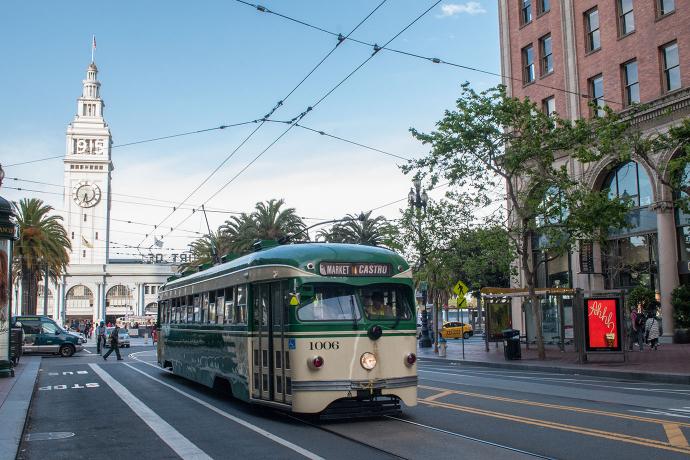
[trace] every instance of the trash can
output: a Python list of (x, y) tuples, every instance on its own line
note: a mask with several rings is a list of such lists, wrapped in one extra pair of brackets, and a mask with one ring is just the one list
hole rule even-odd
[(19, 360), (22, 355), (23, 335), (23, 329), (20, 327), (12, 327), (10, 335), (10, 357), (14, 365), (16, 366)]
[(520, 331), (513, 329), (504, 329), (502, 333), (504, 341), (504, 356), (506, 360), (517, 360), (521, 359), (520, 337)]

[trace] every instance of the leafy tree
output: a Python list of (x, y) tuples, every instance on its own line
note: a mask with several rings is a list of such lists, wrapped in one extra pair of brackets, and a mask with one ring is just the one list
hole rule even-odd
[[(609, 110), (605, 116), (573, 122), (544, 114), (532, 101), (507, 97), (503, 85), (478, 93), (464, 83), (455, 111), (448, 110), (430, 134), (411, 129), (412, 135), (432, 149), (428, 155), (404, 167), (405, 172), (417, 170), (419, 174), (429, 175), (433, 183), (443, 178), (462, 189), (472, 203), (483, 203), (495, 201), (490, 192), (497, 187), (505, 187), (507, 212), (506, 229), (509, 240), (525, 278), (533, 317), (535, 321), (539, 359), (545, 359), (541, 305), (535, 292), (539, 264), (570, 252), (579, 240), (604, 241), (609, 229), (624, 227), (627, 203), (609, 199), (607, 193), (588, 190), (568, 169), (568, 162), (559, 160), (566, 153), (581, 164), (596, 161), (608, 155), (623, 156), (628, 145), (624, 126), (617, 123)], [(535, 236), (541, 236), (544, 245), (540, 248), (547, 257), (532, 257), (532, 242)]]
[(358, 244), (372, 246), (387, 246), (388, 236), (391, 234), (390, 225), (384, 216), (371, 217), (372, 211), (369, 211), (358, 216), (348, 214), (343, 222), (338, 222), (329, 229), (320, 230), (316, 237), (332, 243), (343, 243)]
[(675, 327), (680, 329), (683, 328), (690, 328), (690, 286), (686, 285), (680, 285), (672, 291), (672, 297), (671, 301), (674, 310), (673, 314)]
[(183, 272), (197, 267), (204, 264), (213, 263), (228, 252), (230, 240), (218, 232), (212, 232), (211, 235), (207, 234), (191, 243), (189, 247), (191, 255), (191, 261), (181, 264), (180, 271)]
[(46, 263), (48, 267), (48, 276), (56, 282), (58, 277), (65, 271), (69, 261), (69, 251), (71, 251), (71, 244), (66, 231), (60, 222), (63, 217), (56, 215), (49, 215), (54, 209), (39, 199), (23, 199), (14, 204), (19, 230), (19, 238), (14, 247), (13, 259), (14, 271), (21, 283), (22, 289), (21, 305), (23, 314), (36, 314), (37, 304), (38, 286), (44, 275)]

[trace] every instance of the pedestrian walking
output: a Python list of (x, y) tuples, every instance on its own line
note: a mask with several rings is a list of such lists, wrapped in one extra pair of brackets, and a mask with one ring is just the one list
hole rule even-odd
[(637, 330), (635, 325), (637, 313), (637, 308), (633, 306), (630, 311), (628, 326), (628, 333), (629, 351), (633, 351), (634, 342), (637, 341)]
[(120, 353), (119, 348), (119, 331), (120, 329), (118, 325), (116, 324), (110, 335), (110, 348), (107, 353), (102, 357), (105, 361), (109, 355), (115, 350), (117, 356), (117, 360), (123, 360)]
[(645, 338), (645, 327), (647, 319), (643, 311), (640, 310), (636, 312), (634, 324), (635, 326), (638, 345), (641, 352), (644, 348)]
[(656, 317), (656, 311), (650, 309), (645, 325), (645, 339), (649, 344), (651, 349), (658, 350), (658, 341), (661, 334), (660, 325), (659, 321)]
[(97, 352), (100, 356), (101, 352), (101, 347), (105, 348), (106, 343), (106, 339), (105, 332), (106, 334), (106, 329), (104, 321), (101, 321), (99, 325), (96, 329), (97, 347)]

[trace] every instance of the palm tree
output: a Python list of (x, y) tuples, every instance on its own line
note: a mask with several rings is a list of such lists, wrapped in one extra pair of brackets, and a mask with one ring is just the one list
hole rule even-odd
[[(251, 214), (256, 226), (256, 239), (265, 239), (278, 240), (286, 236), (292, 235), (303, 231), (306, 227), (302, 219), (296, 213), (295, 208), (290, 208), (283, 210), (280, 209), (285, 203), (283, 199), (278, 200), (272, 199), (266, 202), (260, 202), (256, 204), (255, 211)], [(296, 238), (298, 240), (304, 240), (306, 237), (306, 233)]]
[(372, 219), (371, 216), (372, 210), (357, 216), (348, 214), (345, 221), (335, 224), (329, 231), (325, 230), (320, 231), (317, 235), (321, 238), (328, 242), (359, 244), (371, 246), (385, 246), (388, 240), (388, 236), (391, 232), (390, 225), (382, 215)]
[(21, 281), (22, 291), (22, 313), (27, 314), (36, 314), (38, 284), (44, 275), (47, 265), (48, 271), (48, 276), (56, 282), (59, 275), (63, 273), (69, 263), (69, 253), (71, 249), (71, 244), (67, 236), (67, 232), (60, 222), (63, 217), (56, 215), (47, 215), (54, 209), (50, 206), (44, 204), (41, 199), (23, 199), (18, 203), (14, 203), (19, 231), (19, 239), (15, 246), (13, 255), (15, 272)]
[(208, 234), (194, 241), (189, 245), (191, 256), (191, 260), (180, 265), (180, 271), (183, 272), (191, 268), (195, 268), (201, 265), (214, 262), (227, 253), (229, 240), (219, 231)]

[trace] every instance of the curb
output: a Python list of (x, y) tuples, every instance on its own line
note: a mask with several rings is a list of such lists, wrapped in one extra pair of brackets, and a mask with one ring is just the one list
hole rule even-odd
[(690, 375), (684, 374), (660, 373), (629, 371), (620, 371), (604, 369), (591, 369), (576, 367), (561, 367), (545, 365), (519, 364), (514, 364), (495, 362), (475, 361), (419, 356), (420, 360), (435, 362), (450, 362), (461, 365), (469, 365), (493, 368), (509, 369), (575, 375), (582, 375), (604, 377), (649, 382), (690, 385)]
[(18, 453), (30, 406), (41, 362), (41, 357), (21, 357), (25, 367), (17, 379), (4, 402), (0, 408), (0, 420), (2, 420), (3, 428), (0, 432), (0, 460), (11, 459), (15, 459)]

